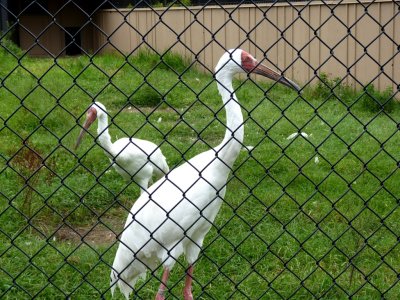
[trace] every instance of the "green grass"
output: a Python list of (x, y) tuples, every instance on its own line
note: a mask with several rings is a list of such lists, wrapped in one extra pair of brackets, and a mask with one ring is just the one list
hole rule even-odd
[[(387, 299), (397, 299), (400, 289), (397, 283), (400, 255), (397, 239), (400, 233), (398, 201), (400, 194), (398, 166), (400, 139), (397, 132), (400, 110), (391, 90), (380, 93), (371, 86), (357, 92), (324, 75), (316, 87), (306, 87), (301, 97), (286, 88), (265, 83), (235, 81), (245, 120), (245, 145), (255, 146), (251, 152), (242, 151), (235, 165), (236, 169), (228, 185), (225, 203), (217, 217), (215, 226), (206, 237), (204, 250), (195, 268), (194, 296), (203, 299), (250, 299), (311, 298), (311, 294), (328, 299), (342, 299), (353, 293), (357, 299), (376, 299), (383, 293)], [(6, 299), (25, 299), (35, 296), (45, 299), (59, 299), (68, 296), (74, 299), (109, 298), (109, 268), (116, 250), (116, 245), (101, 241), (101, 236), (93, 244), (88, 237), (82, 240), (59, 234), (62, 224), (73, 236), (73, 230), (109, 227), (119, 233), (130, 208), (140, 193), (134, 184), (127, 185), (111, 167), (103, 152), (90, 136), (85, 138), (78, 152), (72, 149), (86, 110), (94, 99), (105, 104), (115, 123), (109, 128), (113, 139), (129, 135), (159, 143), (172, 168), (192, 156), (218, 144), (224, 133), (222, 104), (211, 75), (199, 72), (190, 62), (172, 54), (164, 55), (162, 62), (157, 54), (144, 51), (127, 58), (114, 54), (96, 56), (52, 59), (17, 58), (0, 49), (0, 114), (3, 124), (0, 128), (0, 274), (0, 295)], [(182, 258), (173, 271), (170, 283), (171, 295), (180, 298), (186, 264)], [(138, 285), (141, 299), (153, 298), (159, 282), (150, 275), (147, 281)], [(309, 139), (300, 136), (288, 141), (289, 135), (297, 131), (307, 132)]]

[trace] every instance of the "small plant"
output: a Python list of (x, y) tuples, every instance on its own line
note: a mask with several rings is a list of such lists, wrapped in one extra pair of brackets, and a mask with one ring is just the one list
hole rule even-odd
[(393, 111), (395, 104), (395, 100), (393, 96), (393, 90), (391, 87), (387, 87), (383, 92), (381, 92), (375, 88), (373, 84), (369, 84), (371, 85), (366, 86), (363, 91), (359, 95), (359, 101), (364, 109), (371, 112), (377, 112), (383, 110), (387, 112)]
[(23, 146), (17, 154), (12, 160), (10, 164), (15, 171), (18, 172), (20, 180), (24, 187), (25, 194), (24, 199), (22, 206), (22, 210), (27, 217), (31, 217), (32, 213), (32, 208), (33, 194), (34, 190), (38, 183), (39, 177), (36, 173), (43, 167), (43, 160), (40, 154), (27, 144)]
[(12, 36), (12, 32), (10, 32), (1, 38), (0, 39), (0, 56), (2, 52), (6, 54), (11, 54), (17, 57), (22, 57), (25, 52), (15, 43), (13, 41), (11, 37)]
[(151, 2), (152, 7), (158, 8), (171, 6), (175, 7), (188, 6), (192, 5), (191, 0), (174, 0), (172, 1), (163, 0), (159, 1)]
[(178, 0), (180, 1), (175, 1), (174, 4), (174, 6), (188, 6), (192, 5), (191, 0)]
[[(166, 70), (167, 71), (172, 71), (179, 74), (185, 71), (190, 65), (190, 60), (176, 53), (169, 51), (161, 55), (156, 52), (146, 48), (143, 48), (133, 55), (129, 57), (129, 62), (133, 65), (141, 65), (141, 70), (143, 73), (150, 72), (154, 69)], [(145, 67), (143, 70), (143, 66)]]
[(323, 73), (321, 73), (319, 77), (320, 80), (318, 82), (314, 90), (313, 96), (323, 99), (331, 98), (333, 94), (333, 90), (335, 86), (335, 81), (329, 79), (327, 74)]
[(160, 8), (165, 6), (165, 4), (158, 1), (156, 2), (155, 2), (151, 5), (155, 8)]
[(319, 98), (323, 100), (332, 99), (340, 99), (343, 101), (348, 98), (349, 95), (354, 95), (355, 91), (350, 87), (342, 82), (341, 78), (337, 77), (330, 79), (327, 74), (321, 73), (319, 76), (319, 81), (315, 87), (312, 93), (314, 97)]
[(347, 85), (342, 83), (340, 78), (329, 79), (328, 75), (322, 72), (319, 76), (320, 80), (311, 93), (311, 96), (323, 100), (334, 99), (338, 99), (344, 103), (351, 106), (355, 105), (366, 111), (372, 112), (376, 112), (383, 110), (390, 113), (395, 107), (395, 99), (393, 96), (393, 90), (391, 87), (387, 87), (383, 92), (376, 89), (372, 83), (364, 87), (363, 91), (357, 91), (353, 88)]
[(134, 65), (141, 65), (141, 71), (145, 72), (149, 72), (160, 64), (160, 57), (157, 52), (154, 51), (148, 48), (142, 47), (144, 48), (141, 48), (135, 53), (129, 57), (129, 62)]
[(132, 103), (139, 106), (150, 107), (155, 106), (161, 102), (162, 101), (162, 97), (160, 93), (156, 91), (153, 87), (146, 83), (145, 83), (136, 90), (132, 95), (129, 100)]
[(169, 52), (168, 52), (160, 58), (162, 62), (160, 66), (161, 69), (170, 70), (172, 70), (178, 73), (182, 73), (184, 71), (189, 67), (190, 63), (188, 59), (186, 59), (180, 55), (175, 53)]

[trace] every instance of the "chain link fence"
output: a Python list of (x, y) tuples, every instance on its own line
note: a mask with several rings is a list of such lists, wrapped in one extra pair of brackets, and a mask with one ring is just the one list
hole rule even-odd
[[(232, 299), (289, 299), (320, 298), (397, 299), (400, 292), (399, 137), (400, 111), (398, 104), (400, 57), (400, 4), (395, 1), (318, 1), (318, 7), (308, 11), (317, 1), (272, 1), (268, 5), (250, 1), (222, 2), (71, 1), (4, 1), (0, 2), (1, 29), (0, 42), (0, 162), (0, 299), (70, 299), (111, 298), (111, 290), (115, 288), (114, 298), (133, 297), (137, 299), (182, 299)], [(238, 69), (238, 65), (249, 73), (235, 77), (231, 88), (225, 68)], [(274, 81), (263, 79), (260, 63), (278, 71)], [(246, 52), (232, 51), (215, 71), (219, 58), (230, 48), (242, 48)], [(225, 19), (206, 13), (210, 6)], [(201, 31), (199, 35), (184, 36), (195, 27)], [(249, 66), (254, 61), (246, 53), (255, 54), (259, 62)], [(237, 29), (220, 35), (231, 24)], [(178, 13), (170, 18), (179, 25), (169, 25), (170, 13)], [(235, 31), (240, 38), (230, 40)], [(341, 29), (332, 29), (332, 21)]]

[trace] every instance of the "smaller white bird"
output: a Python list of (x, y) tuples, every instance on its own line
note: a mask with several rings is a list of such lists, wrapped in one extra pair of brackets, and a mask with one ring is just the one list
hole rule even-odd
[(112, 144), (111, 137), (108, 130), (108, 116), (105, 106), (99, 102), (95, 102), (88, 110), (85, 122), (76, 142), (75, 149), (79, 146), (84, 135), (94, 121), (98, 118), (97, 138), (101, 146), (110, 160), (114, 168), (121, 176), (127, 180), (134, 180), (140, 186), (141, 194), (146, 190), (153, 175), (161, 177), (169, 172), (169, 167), (163, 154), (158, 146), (150, 141), (134, 138), (123, 138), (119, 139)]

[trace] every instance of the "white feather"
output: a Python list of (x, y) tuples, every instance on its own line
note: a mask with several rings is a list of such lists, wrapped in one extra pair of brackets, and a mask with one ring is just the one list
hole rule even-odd
[[(287, 140), (293, 139), (294, 138), (298, 135), (300, 134), (297, 132), (290, 134), (287, 138)], [(308, 133), (303, 132), (299, 133), (305, 138), (309, 138), (311, 135), (306, 134)]]

